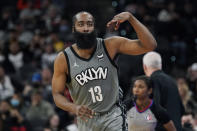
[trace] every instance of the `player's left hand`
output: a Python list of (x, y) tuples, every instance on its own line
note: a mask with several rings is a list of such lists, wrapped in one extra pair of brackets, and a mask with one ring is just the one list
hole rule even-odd
[(113, 17), (113, 19), (107, 23), (107, 27), (111, 28), (115, 28), (113, 29), (118, 30), (120, 24), (128, 20), (130, 19), (128, 18), (130, 18), (132, 14), (128, 12), (123, 12)]
[(94, 113), (95, 112), (86, 106), (84, 105), (78, 105), (76, 109), (76, 113), (75, 114), (81, 118), (83, 120), (87, 122), (87, 118), (91, 118), (89, 119), (93, 118)]

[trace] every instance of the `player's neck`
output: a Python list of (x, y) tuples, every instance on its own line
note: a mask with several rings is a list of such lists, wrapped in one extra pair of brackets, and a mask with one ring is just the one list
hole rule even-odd
[(149, 68), (149, 70), (147, 72), (147, 76), (149, 76), (149, 77), (156, 71), (161, 70), (162, 69), (156, 68)]
[(147, 108), (147, 106), (151, 103), (151, 99), (147, 98), (149, 99), (143, 99), (145, 100), (139, 99), (137, 99), (136, 102), (136, 106), (137, 106), (139, 110), (143, 110), (143, 109)]
[(88, 59), (92, 54), (94, 50), (96, 47), (95, 46), (89, 49), (82, 49), (78, 48), (76, 44), (72, 46), (74, 47), (73, 48), (75, 51), (80, 57)]

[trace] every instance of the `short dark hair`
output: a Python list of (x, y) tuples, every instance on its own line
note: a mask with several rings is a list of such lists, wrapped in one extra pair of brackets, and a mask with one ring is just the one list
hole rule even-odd
[(79, 14), (86, 13), (91, 15), (94, 23), (95, 25), (95, 20), (92, 14), (86, 11), (81, 11), (77, 13), (72, 17), (72, 24), (73, 28), (77, 19), (76, 16)]
[(140, 80), (145, 81), (143, 82), (147, 85), (148, 89), (152, 88), (152, 80), (150, 79), (151, 78), (144, 75), (140, 76), (139, 76), (135, 78), (134, 78), (133, 82), (132, 82), (134, 86), (135, 81)]

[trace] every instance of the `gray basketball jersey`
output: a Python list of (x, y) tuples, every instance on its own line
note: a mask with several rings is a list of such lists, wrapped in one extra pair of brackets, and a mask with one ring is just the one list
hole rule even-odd
[(88, 59), (81, 58), (74, 50), (71, 46), (65, 49), (65, 56), (67, 57), (70, 80), (67, 84), (69, 91), (74, 103), (80, 105), (86, 105), (91, 109), (97, 112), (106, 112), (111, 109), (113, 105), (118, 102), (119, 98), (119, 86), (117, 69), (115, 65), (111, 59), (110, 58), (105, 46), (104, 41), (103, 39), (99, 38), (97, 38), (97, 45), (90, 58)]

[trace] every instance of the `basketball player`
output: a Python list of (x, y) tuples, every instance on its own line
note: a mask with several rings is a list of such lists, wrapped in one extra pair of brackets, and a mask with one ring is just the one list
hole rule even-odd
[(143, 76), (139, 76), (134, 80), (133, 85), (132, 92), (135, 97), (134, 96), (135, 100), (131, 99), (125, 102), (128, 111), (127, 113), (128, 123), (128, 127), (129, 131), (155, 131), (155, 128), (158, 122), (162, 123), (164, 127), (167, 131), (176, 131), (176, 129), (174, 125), (172, 119), (171, 121), (165, 109), (160, 106), (155, 104), (155, 102), (151, 99), (149, 97), (152, 93), (152, 87), (151, 82), (149, 77)]
[[(116, 30), (118, 29), (120, 24), (127, 21), (132, 25), (136, 32), (139, 39), (133, 40), (118, 36), (105, 39), (96, 38), (94, 17), (90, 13), (82, 11), (76, 14), (73, 18), (73, 32), (76, 42), (76, 43), (66, 49), (58, 54), (54, 64), (54, 71), (52, 83), (52, 91), (54, 100), (56, 105), (60, 108), (66, 111), (73, 113), (77, 115), (77, 121), (78, 127), (80, 131), (121, 131), (126, 130), (125, 124), (125, 120), (122, 109), (117, 103), (119, 102), (119, 87), (117, 70), (116, 66), (113, 61), (114, 58), (117, 53), (120, 53), (132, 55), (137, 55), (142, 54), (146, 52), (151, 51), (156, 47), (156, 42), (154, 38), (147, 28), (141, 23), (131, 14), (127, 12), (123, 12), (115, 16), (112, 20), (107, 23), (107, 27), (112, 27)], [(63, 95), (66, 84), (69, 90), (74, 103), (70, 103)]]

